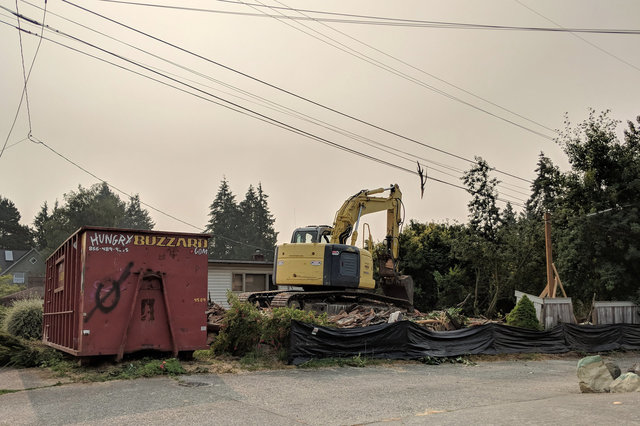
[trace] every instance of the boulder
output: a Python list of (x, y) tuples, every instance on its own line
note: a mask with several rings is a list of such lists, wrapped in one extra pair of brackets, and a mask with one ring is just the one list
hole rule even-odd
[(632, 392), (640, 392), (640, 376), (634, 373), (628, 372), (621, 375), (616, 379), (612, 382), (609, 388), (611, 393)]
[(602, 359), (599, 355), (582, 358), (578, 363), (577, 370), (577, 375), (579, 379), (579, 386), (582, 393), (595, 393), (608, 392), (610, 386), (613, 381), (613, 378), (609, 370)]
[(621, 374), (621, 369), (614, 362), (610, 361), (606, 361), (605, 364), (614, 380), (620, 376)]
[(633, 373), (640, 375), (640, 363), (635, 363), (626, 371)]

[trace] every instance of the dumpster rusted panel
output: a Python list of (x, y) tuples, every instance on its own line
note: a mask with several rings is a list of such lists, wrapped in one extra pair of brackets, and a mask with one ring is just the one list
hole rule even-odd
[(78, 356), (107, 355), (119, 355), (144, 349), (179, 352), (206, 348), (207, 256), (208, 235), (90, 227), (84, 227), (71, 236), (47, 261), (43, 338), (45, 343)]

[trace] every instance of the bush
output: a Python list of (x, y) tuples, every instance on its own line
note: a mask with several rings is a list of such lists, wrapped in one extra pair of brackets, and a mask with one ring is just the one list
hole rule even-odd
[(230, 309), (226, 312), (219, 335), (216, 338), (212, 348), (215, 353), (228, 353), (234, 355), (243, 355), (254, 350), (259, 342), (261, 333), (260, 326), (261, 315), (259, 310), (254, 306), (248, 303), (240, 302), (235, 295), (229, 293), (228, 298), (230, 305)]
[(4, 324), (4, 319), (9, 308), (3, 305), (0, 305), (0, 329), (4, 328), (2, 326), (3, 322)]
[(324, 313), (318, 316), (313, 312), (290, 308), (275, 308), (272, 312), (272, 316), (263, 319), (261, 329), (260, 344), (268, 344), (280, 353), (281, 358), (285, 358), (290, 346), (290, 341), (291, 321), (294, 320), (324, 326), (329, 326), (327, 314)]
[(42, 339), (42, 333), (43, 301), (38, 298), (30, 298), (28, 299), (16, 300), (8, 310), (5, 317), (3, 329), (11, 335), (27, 339)]
[(535, 308), (530, 299), (525, 295), (523, 295), (514, 308), (506, 317), (506, 323), (508, 325), (535, 330), (542, 330), (542, 326), (537, 318)]
[(231, 306), (225, 315), (220, 332), (212, 346), (213, 352), (219, 354), (225, 353), (237, 356), (243, 356), (258, 351), (264, 351), (270, 348), (276, 351), (281, 359), (286, 358), (289, 345), (289, 339), (292, 319), (324, 326), (329, 325), (326, 313), (318, 316), (312, 312), (288, 308), (275, 308), (271, 311), (259, 311), (257, 307), (245, 302), (240, 302), (235, 295), (229, 294), (228, 299)]
[(38, 342), (30, 342), (8, 334), (0, 332), (0, 367), (8, 365), (20, 367), (50, 366), (57, 363), (62, 359), (62, 355), (52, 348), (45, 346)]

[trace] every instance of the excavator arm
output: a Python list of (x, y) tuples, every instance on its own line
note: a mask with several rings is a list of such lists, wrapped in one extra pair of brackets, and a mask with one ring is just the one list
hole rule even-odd
[[(388, 188), (380, 188), (372, 190), (362, 190), (345, 201), (341, 207), (335, 214), (331, 243), (346, 244), (351, 235), (350, 245), (356, 245), (357, 241), (359, 224), (361, 217), (367, 214), (383, 211), (387, 211), (387, 230), (386, 234), (387, 248), (389, 254), (395, 265), (399, 255), (399, 246), (398, 242), (399, 228), (402, 222), (401, 211), (401, 202), (402, 194), (397, 184), (393, 184)], [(389, 191), (389, 195), (385, 197), (374, 196)]]

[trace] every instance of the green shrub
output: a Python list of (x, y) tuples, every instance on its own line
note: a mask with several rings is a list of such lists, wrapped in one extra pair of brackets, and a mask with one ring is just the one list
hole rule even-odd
[(226, 313), (222, 325), (221, 330), (214, 342), (212, 348), (215, 353), (228, 353), (234, 355), (243, 355), (254, 350), (259, 342), (261, 333), (261, 320), (262, 316), (257, 308), (251, 304), (239, 301), (236, 295), (229, 293), (228, 298), (230, 304), (230, 308)]
[(508, 325), (535, 330), (542, 330), (542, 326), (537, 318), (535, 308), (530, 299), (525, 295), (523, 295), (514, 308), (506, 317), (506, 323)]
[(9, 308), (3, 305), (0, 305), (0, 329), (2, 329), (2, 324), (4, 323), (4, 319)]
[(27, 341), (17, 337), (1, 332), (0, 333), (0, 367), (8, 365), (18, 367), (52, 366), (62, 360), (62, 356), (59, 352), (52, 348), (45, 346), (39, 342)]
[(7, 310), (3, 325), (3, 329), (11, 335), (27, 339), (42, 339), (43, 300), (36, 298), (28, 298), (14, 301), (11, 307)]
[(164, 360), (152, 360), (138, 368), (138, 375), (142, 377), (151, 377), (159, 375), (164, 375), (166, 374), (172, 376), (178, 375), (186, 373), (180, 362), (175, 358)]
[(290, 308), (273, 308), (272, 316), (263, 318), (261, 330), (260, 343), (269, 345), (281, 354), (281, 357), (286, 357), (290, 344), (291, 321), (294, 320), (324, 326), (329, 326), (327, 314), (325, 313), (318, 316), (313, 312)]
[(237, 356), (243, 356), (258, 351), (268, 352), (275, 351), (282, 360), (286, 358), (289, 346), (291, 321), (295, 320), (324, 326), (329, 325), (326, 313), (319, 316), (312, 312), (289, 308), (275, 308), (270, 312), (266, 311), (260, 312), (257, 307), (245, 302), (240, 302), (235, 295), (229, 294), (228, 299), (231, 306), (225, 315), (220, 332), (212, 346), (213, 352), (219, 354), (225, 353)]

